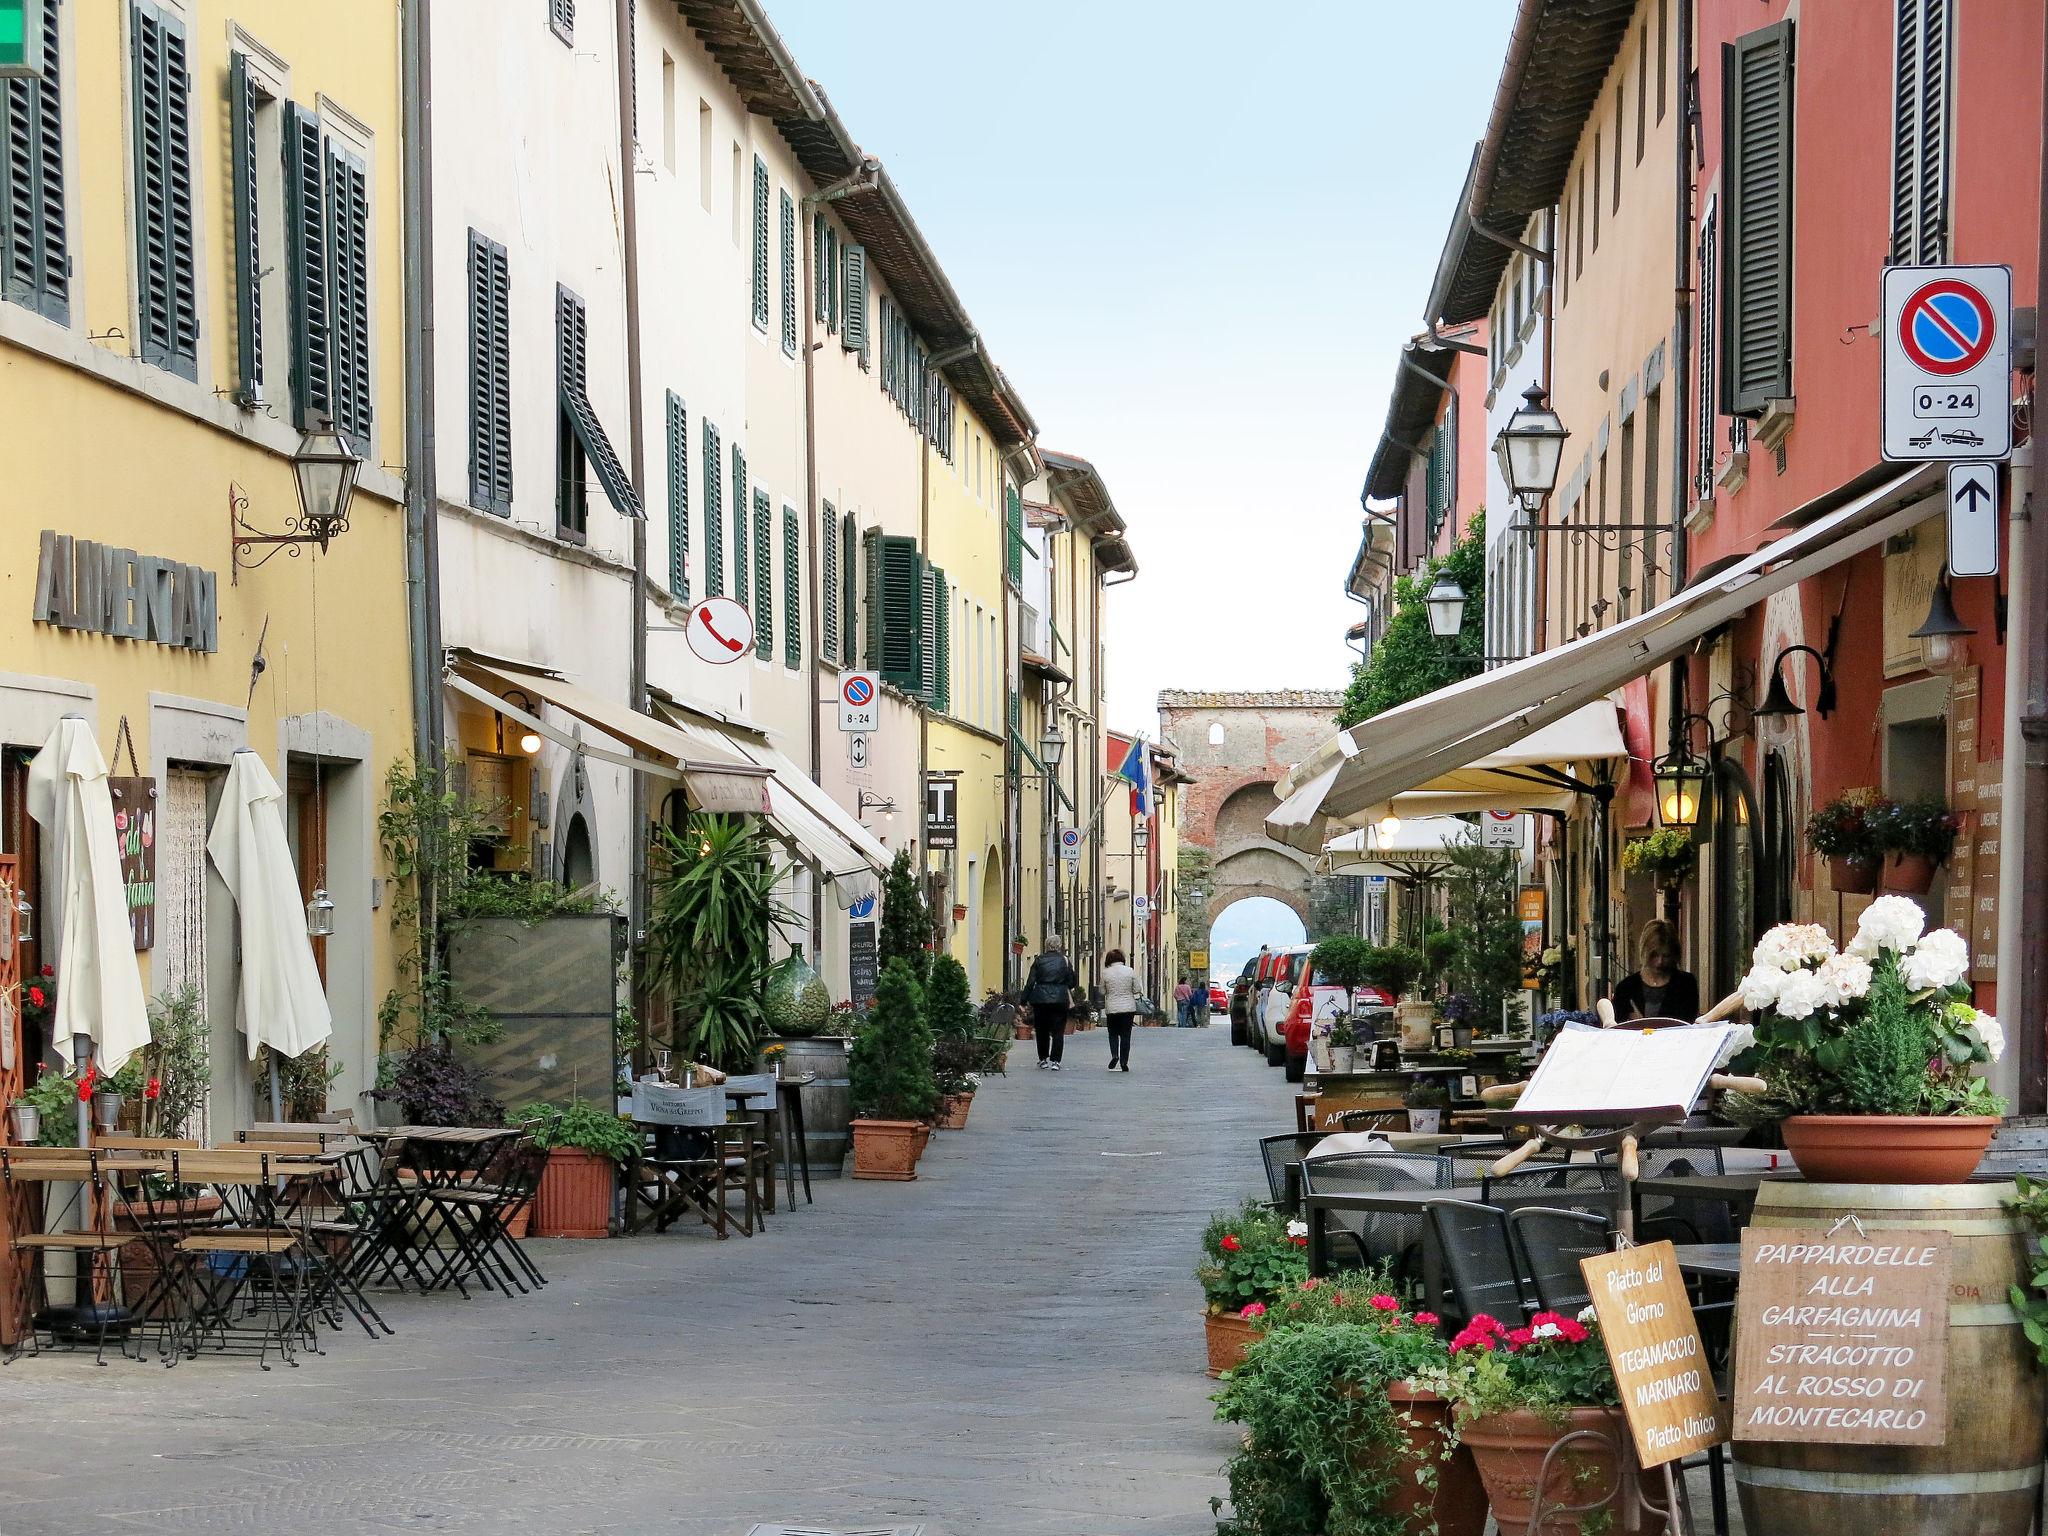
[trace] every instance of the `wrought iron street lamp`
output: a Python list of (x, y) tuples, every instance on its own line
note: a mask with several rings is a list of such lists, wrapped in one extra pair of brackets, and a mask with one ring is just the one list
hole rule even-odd
[[(324, 553), (333, 539), (348, 531), (351, 504), (363, 460), (340, 430), (325, 423), (305, 433), (291, 461), (300, 511), (285, 521), (287, 533), (265, 534), (247, 520), (248, 497), (237, 485), (230, 486), (231, 580), (238, 569), (256, 569), (274, 556), (280, 546), (297, 556), (298, 546), (313, 545)], [(272, 546), (260, 559), (249, 560), (244, 557), (257, 545)]]
[(1711, 765), (1697, 755), (1681, 740), (1672, 750), (1656, 760), (1653, 769), (1661, 824), (1667, 827), (1692, 827), (1696, 825), (1707, 782), (1712, 773)]
[(1516, 409), (1495, 439), (1495, 453), (1505, 484), (1532, 516), (1556, 486), (1564, 442), (1569, 434), (1549, 404), (1545, 390), (1533, 382), (1523, 395), (1524, 404)]
[(1059, 729), (1057, 723), (1048, 723), (1040, 742), (1041, 759), (1048, 770), (1057, 770), (1061, 763), (1066, 745), (1066, 739)]
[(1462, 587), (1447, 569), (1439, 573), (1424, 599), (1433, 636), (1439, 639), (1455, 638), (1461, 631), (1467, 596)]

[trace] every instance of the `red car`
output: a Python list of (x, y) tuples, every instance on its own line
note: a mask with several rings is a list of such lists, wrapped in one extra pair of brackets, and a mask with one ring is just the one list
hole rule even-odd
[(1208, 990), (1208, 998), (1209, 1008), (1212, 1013), (1222, 1013), (1227, 1011), (1229, 998), (1226, 989), (1219, 983), (1211, 981)]

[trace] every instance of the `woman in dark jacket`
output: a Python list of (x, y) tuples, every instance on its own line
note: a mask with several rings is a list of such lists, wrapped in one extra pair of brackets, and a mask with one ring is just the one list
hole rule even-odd
[(1619, 982), (1612, 1000), (1618, 1022), (1655, 1018), (1695, 1021), (1701, 1008), (1697, 978), (1678, 967), (1679, 950), (1674, 925), (1660, 919), (1645, 923), (1638, 940), (1639, 968)]
[(1041, 1070), (1059, 1071), (1066, 1025), (1074, 989), (1079, 986), (1079, 978), (1064, 954), (1058, 937), (1048, 937), (1044, 951), (1033, 963), (1024, 986), (1024, 1002), (1029, 1007), (1037, 1045), (1038, 1065)]

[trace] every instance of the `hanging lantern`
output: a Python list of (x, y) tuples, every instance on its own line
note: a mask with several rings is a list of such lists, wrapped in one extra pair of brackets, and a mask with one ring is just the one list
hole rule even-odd
[(1692, 827), (1696, 825), (1707, 781), (1711, 773), (1710, 765), (1687, 750), (1682, 748), (1658, 758), (1653, 766), (1661, 824), (1667, 827)]
[(331, 936), (335, 930), (335, 917), (336, 905), (323, 885), (317, 888), (307, 904), (307, 935), (312, 938), (323, 938)]
[(25, 893), (19, 893), (14, 907), (15, 929), (16, 942), (25, 943), (32, 941), (34, 936), (33, 923), (34, 908)]
[(1460, 583), (1446, 570), (1439, 574), (1424, 598), (1432, 635), (1440, 639), (1454, 638), (1460, 633), (1467, 596)]
[(1532, 513), (1555, 488), (1564, 442), (1569, 435), (1540, 385), (1532, 384), (1524, 395), (1524, 404), (1516, 409), (1495, 440), (1496, 457), (1508, 489)]

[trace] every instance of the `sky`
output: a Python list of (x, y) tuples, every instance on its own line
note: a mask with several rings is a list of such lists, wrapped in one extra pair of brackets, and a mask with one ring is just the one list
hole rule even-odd
[(1415, 332), (1473, 145), (1482, 131), (1512, 18), (1512, 0), (1451, 0), (1420, 7), (1389, 0), (1309, 0), (1268, 10), (1204, 0), (1037, 0), (1026, 6), (936, 0), (767, 0), (771, 18), (806, 73), (822, 85), (863, 149), (883, 160), (990, 349), (1041, 427), (1040, 444), (1092, 460), (1129, 527), (1141, 574), (1109, 594), (1107, 723), (1157, 738), (1156, 695), (1163, 688), (1342, 687), (1351, 658), (1342, 634), (1361, 614), (1341, 590), (1360, 532), (1359, 488), (1382, 426), (1400, 344)]

